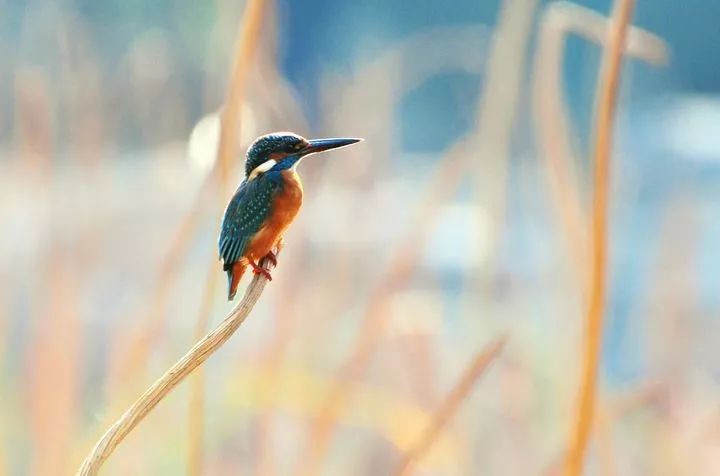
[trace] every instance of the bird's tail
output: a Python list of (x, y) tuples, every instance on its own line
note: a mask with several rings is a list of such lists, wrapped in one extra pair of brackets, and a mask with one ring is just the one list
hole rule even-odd
[(228, 300), (231, 301), (233, 300), (237, 291), (237, 288), (246, 268), (246, 265), (240, 262), (236, 262), (226, 269), (228, 280)]

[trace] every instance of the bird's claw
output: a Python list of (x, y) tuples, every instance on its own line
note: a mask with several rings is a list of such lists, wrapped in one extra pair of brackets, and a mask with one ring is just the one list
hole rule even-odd
[(257, 268), (259, 269), (254, 269), (254, 274), (262, 274), (268, 281), (272, 281), (272, 277), (269, 271), (261, 267)]
[(272, 281), (272, 277), (269, 271), (266, 269), (258, 265), (252, 261), (250, 261), (250, 265), (251, 265), (253, 269), (253, 273), (257, 275), (262, 274), (268, 281)]
[(275, 253), (271, 251), (264, 257), (273, 265), (271, 266), (276, 267), (278, 262), (277, 261), (277, 257)]

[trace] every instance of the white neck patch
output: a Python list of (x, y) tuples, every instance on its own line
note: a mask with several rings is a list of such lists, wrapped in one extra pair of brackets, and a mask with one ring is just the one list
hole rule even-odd
[(268, 171), (274, 167), (277, 163), (277, 161), (271, 159), (264, 162), (258, 166), (254, 169), (253, 169), (248, 178), (248, 182), (252, 180), (260, 174)]

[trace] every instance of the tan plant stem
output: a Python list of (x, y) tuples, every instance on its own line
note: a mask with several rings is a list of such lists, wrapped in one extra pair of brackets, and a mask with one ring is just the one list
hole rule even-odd
[(579, 392), (579, 406), (566, 460), (564, 473), (568, 476), (579, 476), (582, 471), (585, 451), (587, 446), (594, 416), (597, 387), (597, 374), (600, 356), (607, 276), (607, 241), (608, 202), (610, 175), (609, 165), (612, 142), (612, 130), (618, 90), (622, 56), (630, 19), (634, 5), (634, 0), (617, 0), (608, 33), (609, 40), (604, 52), (598, 87), (595, 146), (594, 151), (594, 182), (593, 207), (591, 219), (591, 272), (582, 373)]
[[(586, 289), (587, 267), (587, 219), (582, 210), (581, 187), (578, 182), (580, 178), (576, 170), (577, 158), (572, 149), (574, 135), (562, 91), (562, 70), (566, 38), (572, 34), (599, 45), (606, 45), (609, 19), (592, 10), (566, 1), (556, 1), (545, 6), (540, 20), (537, 48), (534, 61), (532, 90), (534, 121), (537, 139), (551, 192), (554, 210), (564, 228), (563, 233), (577, 278), (574, 282), (583, 284), (583, 293)], [(667, 46), (661, 38), (641, 28), (629, 26), (623, 54), (656, 65), (665, 64), (668, 56)]]
[[(77, 473), (78, 476), (96, 475), (102, 465), (114, 450), (146, 415), (155, 408), (160, 401), (196, 368), (203, 363), (228, 340), (244, 321), (252, 310), (263, 291), (267, 281), (262, 275), (255, 275), (242, 299), (219, 325), (202, 339), (183, 357), (176, 363), (161, 377), (109, 428), (92, 449), (85, 459)], [(262, 266), (269, 270), (270, 266), (267, 260), (263, 260)]]

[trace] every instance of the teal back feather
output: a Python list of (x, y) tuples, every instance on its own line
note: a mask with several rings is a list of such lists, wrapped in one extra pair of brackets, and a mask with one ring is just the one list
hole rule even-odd
[(221, 231), (218, 243), (219, 254), (224, 264), (224, 269), (227, 270), (243, 256), (251, 239), (259, 230), (270, 215), (275, 195), (283, 185), (269, 176), (263, 175), (249, 181), (243, 180), (227, 207), (221, 226)]

